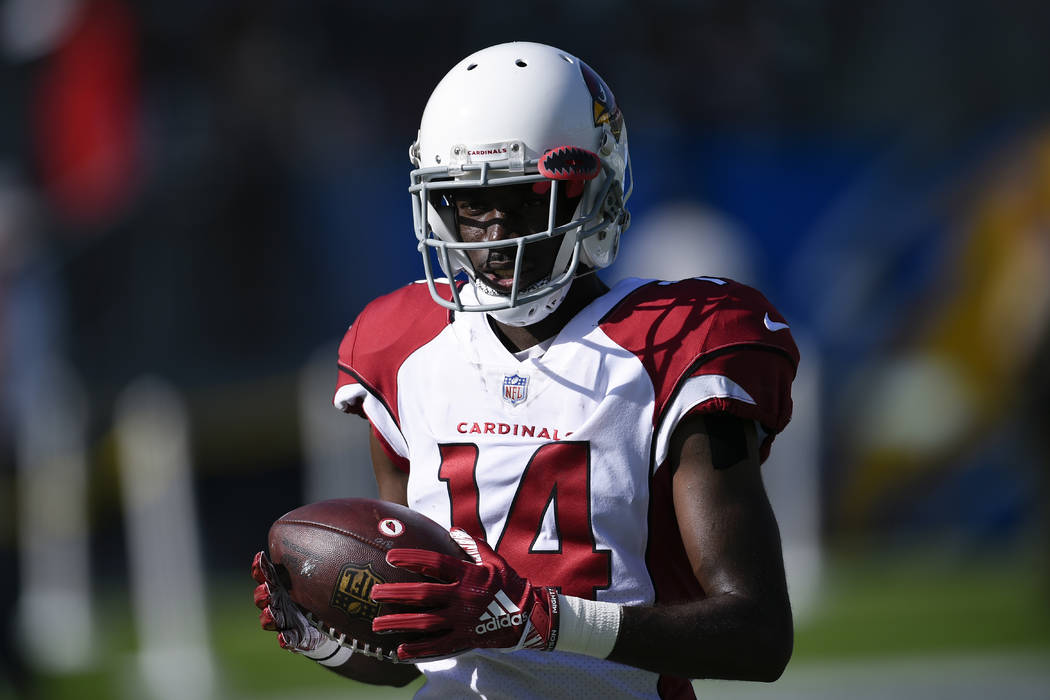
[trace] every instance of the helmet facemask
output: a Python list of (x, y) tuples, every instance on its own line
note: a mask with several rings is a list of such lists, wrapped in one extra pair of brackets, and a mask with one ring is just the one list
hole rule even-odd
[[(427, 280), (436, 301), (444, 307), (460, 311), (483, 311), (510, 325), (527, 325), (537, 322), (557, 308), (581, 265), (584, 241), (605, 232), (611, 222), (606, 217), (606, 199), (618, 199), (613, 192), (614, 180), (605, 173), (600, 191), (588, 191), (602, 167), (598, 157), (580, 149), (572, 149), (593, 158), (593, 168), (585, 180), (578, 169), (570, 168), (559, 174), (547, 168), (548, 178), (539, 171), (557, 159), (550, 154), (525, 165), (534, 173), (517, 175), (501, 167), (510, 164), (498, 162), (485, 163), (477, 167), (477, 178), (427, 181), (424, 175), (417, 179), (413, 170), (413, 213), (418, 218), (425, 202), (427, 232), (420, 240)], [(516, 186), (548, 189), (544, 224), (540, 230), (497, 241), (464, 242), (460, 236), (456, 194), (478, 190)], [(496, 286), (477, 270), (469, 253), (482, 250), (514, 261), (510, 287)], [(469, 299), (462, 299), (458, 288), (453, 284), (451, 301), (440, 297), (434, 287), (432, 250), (444, 275), (452, 280), (459, 272), (465, 273), (473, 288)], [(561, 239), (547, 274), (524, 285), (527, 258), (533, 267), (542, 264), (530, 250), (548, 244), (552, 240)], [(417, 218), (417, 239), (421, 223)]]
[[(530, 184), (460, 189), (439, 196), (445, 200), (437, 206), (452, 206), (459, 242), (489, 242), (485, 248), (467, 248), (462, 251), (470, 261), (472, 267), (466, 273), (487, 296), (508, 297), (526, 295), (548, 284), (565, 266), (556, 259), (564, 241), (564, 227), (573, 220), (584, 186), (582, 182), (561, 183), (557, 186), (542, 181)], [(544, 234), (520, 246), (522, 253), (518, 261), (518, 238), (538, 233)], [(552, 225), (550, 216), (552, 209), (557, 211)]]

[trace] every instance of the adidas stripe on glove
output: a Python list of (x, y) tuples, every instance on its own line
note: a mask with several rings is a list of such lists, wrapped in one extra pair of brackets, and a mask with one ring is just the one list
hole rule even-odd
[(426, 612), (389, 614), (373, 619), (374, 632), (417, 632), (425, 634), (418, 641), (400, 644), (397, 651), (400, 660), (418, 660), (448, 657), (474, 648), (487, 648), (511, 651), (520, 649), (553, 650), (557, 641), (559, 624), (559, 596), (556, 588), (534, 586), (515, 572), (486, 542), (475, 539), (461, 529), (453, 528), (450, 534), (474, 562), (463, 561), (444, 554), (418, 549), (393, 549), (386, 554), (388, 563), (447, 583), (399, 583), (377, 584), (372, 588), (371, 597), (378, 602), (426, 608)]

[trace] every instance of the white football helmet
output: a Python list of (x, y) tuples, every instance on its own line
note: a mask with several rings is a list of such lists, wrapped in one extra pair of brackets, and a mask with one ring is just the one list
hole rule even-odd
[[(625, 125), (614, 96), (602, 79), (579, 58), (558, 49), (537, 43), (517, 42), (493, 46), (472, 54), (455, 66), (435, 88), (424, 110), (417, 141), (410, 148), (414, 226), (431, 294), (436, 302), (453, 310), (487, 312), (503, 324), (526, 326), (545, 318), (561, 304), (581, 264), (595, 270), (611, 265), (618, 251), (620, 235), (630, 223), (625, 204), (633, 188)], [(551, 181), (550, 208), (547, 230), (497, 242), (462, 243), (457, 229), (455, 209), (447, 195), (454, 189), (498, 186)], [(514, 280), (509, 292), (495, 290), (478, 278), (465, 251), (478, 248), (505, 248), (515, 261)], [(518, 289), (525, 245), (563, 234), (550, 275), (525, 289)], [(467, 276), (471, 293), (462, 295), (454, 283), (451, 301), (440, 296), (436, 288), (431, 252), (435, 251), (439, 266), (451, 281), (462, 270)], [(558, 225), (555, 217), (559, 185), (583, 190), (570, 222)]]

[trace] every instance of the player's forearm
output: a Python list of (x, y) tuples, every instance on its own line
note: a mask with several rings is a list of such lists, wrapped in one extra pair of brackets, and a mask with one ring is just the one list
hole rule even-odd
[(690, 678), (710, 678), (772, 682), (779, 678), (791, 656), (793, 645), (793, 626), (788, 605), (762, 604), (741, 596), (725, 594), (694, 602), (658, 607), (624, 607), (619, 632), (609, 660), (660, 673)]

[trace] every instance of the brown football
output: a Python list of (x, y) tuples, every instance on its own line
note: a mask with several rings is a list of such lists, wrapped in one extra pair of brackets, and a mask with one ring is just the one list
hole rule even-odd
[(393, 548), (420, 548), (466, 559), (465, 555), (443, 527), (427, 517), (398, 504), (363, 498), (345, 498), (322, 501), (302, 506), (282, 516), (270, 528), (268, 542), (269, 554), (292, 600), (338, 638), (345, 634), (344, 643), (373, 658), (394, 660), (398, 644), (412, 639), (411, 635), (374, 633), (371, 627), (374, 616), (395, 612), (409, 612), (413, 609), (373, 602), (369, 593), (375, 583), (427, 581), (427, 577), (389, 565), (385, 559), (386, 553)]

